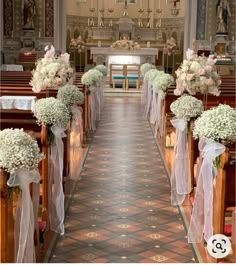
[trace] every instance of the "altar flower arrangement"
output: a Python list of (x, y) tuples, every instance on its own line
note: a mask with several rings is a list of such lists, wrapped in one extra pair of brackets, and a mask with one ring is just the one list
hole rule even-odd
[(57, 98), (68, 107), (74, 104), (77, 104), (82, 105), (84, 101), (84, 94), (82, 91), (81, 92), (77, 86), (69, 84), (67, 84), (64, 86), (59, 88), (57, 95)]
[(47, 126), (46, 125), (50, 126), (55, 125), (64, 128), (66, 128), (68, 123), (70, 119), (70, 113), (68, 109), (64, 103), (63, 103), (58, 99), (51, 97), (47, 97), (49, 98), (43, 98), (36, 101), (34, 108), (34, 116), (36, 117), (38, 124)]
[(160, 71), (159, 71), (156, 69), (151, 69), (147, 71), (144, 76), (144, 80), (147, 80), (151, 82), (154, 80)]
[(224, 104), (221, 104), (218, 106), (210, 109), (203, 112), (200, 117), (196, 119), (193, 130), (193, 138), (206, 138), (212, 141), (220, 142), (223, 140), (229, 142), (236, 142), (236, 109)]
[(37, 169), (39, 162), (44, 158), (44, 154), (41, 153), (36, 140), (32, 138), (32, 136), (24, 132), (23, 129), (5, 129), (0, 132), (0, 143), (1, 141), (0, 150), (0, 167), (5, 169), (8, 173), (14, 173), (16, 170), (21, 168), (33, 170), (33, 169)]
[(87, 85), (87, 86), (91, 86), (96, 84), (96, 82), (100, 81), (103, 77), (103, 75), (99, 70), (95, 69), (90, 69), (90, 70), (83, 74), (82, 78), (81, 79), (81, 83)]
[(194, 95), (199, 92), (200, 93), (205, 94), (209, 93), (219, 97), (220, 93), (219, 87), (221, 83), (220, 77), (218, 74), (215, 66), (216, 60), (212, 54), (208, 58), (204, 56), (197, 56), (192, 49), (187, 49), (187, 59), (184, 60), (182, 64), (175, 73), (177, 77), (176, 82), (176, 88), (173, 93), (178, 96), (185, 92), (190, 93), (188, 94)]
[(164, 48), (164, 53), (168, 55), (169, 57), (173, 51), (177, 48), (176, 40), (172, 37), (169, 39), (167, 39), (166, 44)]
[(103, 65), (98, 65), (93, 68), (99, 71), (103, 74), (104, 78), (107, 74), (107, 67)]
[(141, 65), (140, 70), (143, 76), (147, 73), (146, 72), (150, 70), (151, 69), (156, 69), (155, 65), (153, 65), (149, 63), (145, 63)]
[(202, 101), (192, 96), (185, 94), (183, 94), (183, 95), (173, 102), (171, 103), (170, 108), (177, 118), (181, 118), (187, 121), (190, 121), (191, 118), (194, 118), (198, 116), (203, 112), (204, 108)]
[(152, 84), (153, 84), (153, 89), (155, 92), (160, 94), (162, 98), (163, 98), (168, 87), (174, 83), (174, 79), (173, 76), (162, 71), (158, 71), (158, 72)]
[(85, 42), (82, 40), (81, 36), (80, 36), (76, 38), (72, 38), (70, 43), (70, 47), (73, 48), (78, 49), (79, 54), (80, 53), (84, 50), (85, 46)]
[(130, 50), (139, 49), (140, 47), (140, 45), (138, 43), (131, 40), (129, 40), (125, 38), (122, 40), (118, 40), (112, 43), (111, 48), (116, 49), (121, 49)]
[(34, 92), (38, 93), (42, 90), (46, 90), (46, 88), (54, 88), (56, 89), (64, 85), (69, 82), (72, 82), (73, 70), (70, 66), (70, 56), (67, 52), (56, 57), (56, 52), (53, 46), (50, 47), (46, 46), (45, 49), (46, 52), (43, 58), (39, 59), (36, 64), (36, 69), (32, 71), (32, 78), (30, 84)]

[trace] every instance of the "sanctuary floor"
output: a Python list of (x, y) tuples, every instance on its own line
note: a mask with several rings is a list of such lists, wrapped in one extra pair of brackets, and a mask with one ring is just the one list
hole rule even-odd
[(49, 262), (58, 263), (63, 262), (72, 263), (145, 263), (168, 262), (188, 263), (199, 262), (187, 240), (186, 236), (187, 232), (178, 208), (170, 205), (170, 185), (167, 173), (148, 121), (144, 119), (143, 110), (141, 103), (140, 95), (120, 95), (114, 96), (106, 96), (104, 110), (91, 144), (81, 174), (81, 178), (76, 185), (65, 220), (65, 235), (58, 236), (56, 245), (50, 257)]

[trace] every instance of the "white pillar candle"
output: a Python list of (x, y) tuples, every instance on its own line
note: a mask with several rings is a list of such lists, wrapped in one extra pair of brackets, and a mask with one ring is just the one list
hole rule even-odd
[(91, 8), (93, 8), (93, 0), (91, 0)]
[(160, 9), (160, 0), (159, 0), (158, 5), (158, 9)]
[(139, 6), (141, 10), (142, 7), (142, 0), (139, 0)]

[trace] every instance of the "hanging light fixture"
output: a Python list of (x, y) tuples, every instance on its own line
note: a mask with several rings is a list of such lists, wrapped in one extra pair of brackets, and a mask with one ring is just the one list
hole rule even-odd
[(180, 0), (170, 0), (171, 6), (170, 10), (171, 12), (172, 17), (173, 16), (177, 16), (179, 14), (180, 8), (177, 8), (177, 3), (180, 3)]

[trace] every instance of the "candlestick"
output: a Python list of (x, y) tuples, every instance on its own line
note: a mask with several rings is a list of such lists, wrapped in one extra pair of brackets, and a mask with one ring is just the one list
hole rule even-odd
[(159, 10), (160, 8), (160, 0), (159, 0), (158, 5)]
[(91, 8), (93, 8), (93, 0), (91, 0)]
[(139, 8), (142, 9), (142, 0), (139, 0)]

